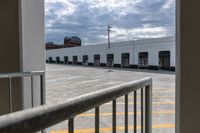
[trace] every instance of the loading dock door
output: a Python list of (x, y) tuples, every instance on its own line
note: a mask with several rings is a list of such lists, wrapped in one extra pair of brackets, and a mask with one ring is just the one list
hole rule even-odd
[(139, 63), (138, 61), (139, 68), (148, 68), (148, 52), (140, 52), (139, 55), (139, 60), (138, 58)]
[(125, 68), (130, 66), (129, 61), (130, 56), (129, 53), (124, 53), (121, 55), (121, 59), (122, 67), (126, 67)]
[(88, 55), (83, 55), (83, 65), (88, 65)]
[(78, 57), (77, 56), (73, 56), (73, 64), (78, 64)]
[(49, 62), (52, 63), (53, 63), (53, 61), (52, 57), (49, 57)]
[(168, 70), (170, 70), (170, 51), (160, 51), (159, 54), (159, 69)]
[(111, 67), (114, 66), (114, 55), (112, 54), (108, 54), (107, 57), (107, 66)]
[(94, 55), (94, 65), (96, 66), (100, 66), (100, 55)]
[(56, 63), (60, 63), (60, 57), (56, 57)]
[(68, 64), (68, 56), (65, 56), (64, 59), (64, 63), (67, 64)]

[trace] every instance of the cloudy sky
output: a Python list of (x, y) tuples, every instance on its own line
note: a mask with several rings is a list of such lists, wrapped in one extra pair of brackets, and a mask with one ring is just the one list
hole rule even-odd
[(107, 42), (107, 25), (112, 25), (111, 37), (111, 41), (115, 42), (120, 41), (137, 39), (146, 38), (152, 38), (168, 36), (173, 36), (175, 33), (175, 0), (45, 0), (46, 41), (52, 41), (56, 43), (63, 43), (63, 38), (66, 36), (80, 36), (84, 45), (96, 43), (103, 43)]

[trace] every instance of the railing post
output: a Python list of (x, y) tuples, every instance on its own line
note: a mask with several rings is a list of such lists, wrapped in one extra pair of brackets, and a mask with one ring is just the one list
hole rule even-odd
[(143, 99), (144, 101), (143, 94), (143, 88), (141, 88), (141, 133), (144, 133), (144, 102)]
[(33, 83), (34, 85), (33, 80), (33, 76), (31, 76), (31, 105), (33, 109), (34, 105), (34, 93), (33, 95), (34, 92)]
[[(41, 76), (40, 74), (40, 81), (41, 89), (40, 87), (41, 91), (40, 89), (41, 93), (41, 105), (45, 105), (46, 103), (46, 95), (45, 82), (45, 74), (44, 72)], [(40, 132), (42, 133), (46, 133), (46, 130), (44, 129)]]
[(99, 133), (99, 107), (96, 107), (95, 110), (95, 133)]
[(11, 113), (13, 111), (12, 108), (12, 79), (13, 78), (9, 77), (9, 112)]
[(46, 95), (45, 82), (45, 73), (43, 73), (40, 77), (41, 93), (41, 105), (45, 105), (46, 103)]
[(137, 91), (134, 91), (134, 133), (137, 133)]
[[(45, 82), (45, 73), (43, 72), (40, 76), (40, 87), (41, 95), (40, 99), (41, 101), (41, 105), (45, 105), (46, 103), (46, 97)], [(32, 107), (34, 107), (33, 100), (34, 100), (33, 93), (33, 75), (31, 75), (31, 93), (32, 97), (31, 95), (32, 99)], [(44, 129), (40, 132), (42, 133), (46, 133), (46, 130)]]
[(126, 94), (125, 97), (125, 133), (128, 133), (128, 94)]
[(147, 86), (145, 88), (145, 133), (152, 133), (152, 84)]
[(113, 110), (112, 117), (112, 133), (116, 133), (116, 100), (117, 99), (113, 100), (113, 105), (112, 112)]
[(74, 133), (74, 118), (70, 118), (72, 119), (69, 119), (68, 124), (68, 133)]

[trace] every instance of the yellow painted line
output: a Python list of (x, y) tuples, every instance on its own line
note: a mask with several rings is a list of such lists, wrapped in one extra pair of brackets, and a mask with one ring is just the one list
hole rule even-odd
[[(163, 111), (155, 112), (151, 113), (154, 115), (167, 114), (175, 114), (175, 111), (171, 110), (166, 110), (168, 111)], [(78, 117), (92, 117), (96, 115), (93, 113), (86, 113), (78, 115)], [(108, 112), (110, 113), (100, 113), (100, 116), (112, 116), (112, 113)], [(126, 113), (122, 112), (117, 112), (116, 115), (123, 115)], [(132, 115), (135, 113), (133, 112), (128, 112), (128, 115)], [(137, 115), (140, 115), (141, 113), (142, 112), (137, 112)]]
[(174, 99), (176, 97), (170, 96), (154, 96), (151, 98), (158, 99), (166, 98), (167, 100), (167, 98), (171, 99), (169, 98)]
[[(158, 92), (162, 93), (169, 92), (175, 92), (175, 90), (160, 90), (162, 91), (158, 90), (153, 90), (153, 92)], [(138, 91), (138, 93), (139, 93), (139, 92)]]
[(155, 91), (153, 90), (160, 91), (175, 91), (177, 89), (173, 88), (170, 89), (169, 87), (168, 89), (164, 88), (154, 88), (151, 90)]
[[(175, 105), (175, 102), (154, 102), (151, 104), (156, 105)], [(118, 105), (124, 105), (126, 103), (122, 102), (117, 102)], [(135, 103), (133, 102), (128, 102), (129, 105), (133, 105)], [(113, 103), (105, 103), (107, 104), (103, 104), (106, 105), (111, 105)], [(141, 104), (141, 102), (137, 102), (137, 104)]]
[[(151, 98), (156, 99), (175, 99), (175, 97), (171, 96), (154, 96)], [(134, 96), (130, 95), (131, 96), (127, 96), (130, 98), (134, 98)], [(142, 97), (138, 96), (137, 96), (138, 99)], [(121, 99), (125, 97), (123, 97), (118, 98)]]
[[(157, 125), (153, 125), (152, 127), (153, 129), (157, 129), (166, 128), (164, 129), (169, 128), (175, 128), (175, 124), (161, 124)], [(74, 133), (91, 133), (95, 132), (95, 129), (93, 128), (89, 128), (85, 129), (76, 129), (75, 128)], [(108, 128), (100, 128), (100, 132), (112, 132), (112, 128), (110, 127), (106, 127)], [(50, 133), (68, 133), (68, 131), (66, 130), (60, 130), (54, 131), (56, 130), (51, 130)], [(125, 127), (124, 129), (124, 126), (118, 126), (117, 129), (118, 133), (120, 131), (124, 131)], [(133, 130), (134, 128), (134, 126), (129, 126), (128, 128), (129, 130)], [(137, 129), (141, 129), (141, 126), (137, 126)]]
[(175, 91), (161, 91), (153, 90), (153, 93), (173, 93), (171, 92), (175, 93)]
[[(153, 94), (160, 93), (158, 94), (162, 93), (162, 94), (166, 93), (170, 93), (175, 94), (175, 91), (158, 91), (154, 90), (153, 92), (152, 90)], [(138, 91), (137, 94), (140, 94), (140, 91)], [(129, 94), (132, 95), (132, 93)]]
[(151, 98), (156, 99), (175, 99), (175, 97), (171, 96), (154, 96)]

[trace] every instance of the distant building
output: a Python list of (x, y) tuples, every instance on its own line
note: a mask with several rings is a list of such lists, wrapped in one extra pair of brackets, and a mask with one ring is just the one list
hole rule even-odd
[(46, 47), (47, 51), (49, 49), (54, 49), (63, 48), (64, 45), (59, 45), (55, 44), (52, 42), (48, 42), (47, 44), (46, 42)]
[(71, 47), (77, 47), (81, 46), (81, 39), (80, 38), (76, 36), (71, 36), (73, 37), (65, 37), (64, 40), (64, 44), (55, 44), (52, 42), (50, 42), (46, 43), (46, 48), (47, 50), (52, 49), (68, 48)]
[(81, 46), (81, 39), (79, 37), (73, 36), (71, 37), (65, 37), (64, 40), (64, 44), (65, 46), (74, 47)]
[(82, 47), (67, 48), (51, 50), (47, 50), (46, 54), (46, 58), (47, 62), (52, 63), (74, 64), (94, 66), (101, 66), (116, 67), (131, 68), (148, 69), (157, 70), (161, 69), (175, 71), (175, 37), (165, 37), (163, 38), (153, 38), (140, 40), (136, 40), (120, 42), (115, 42), (111, 43), (110, 51), (108, 48), (108, 44), (101, 44), (81, 46)]

